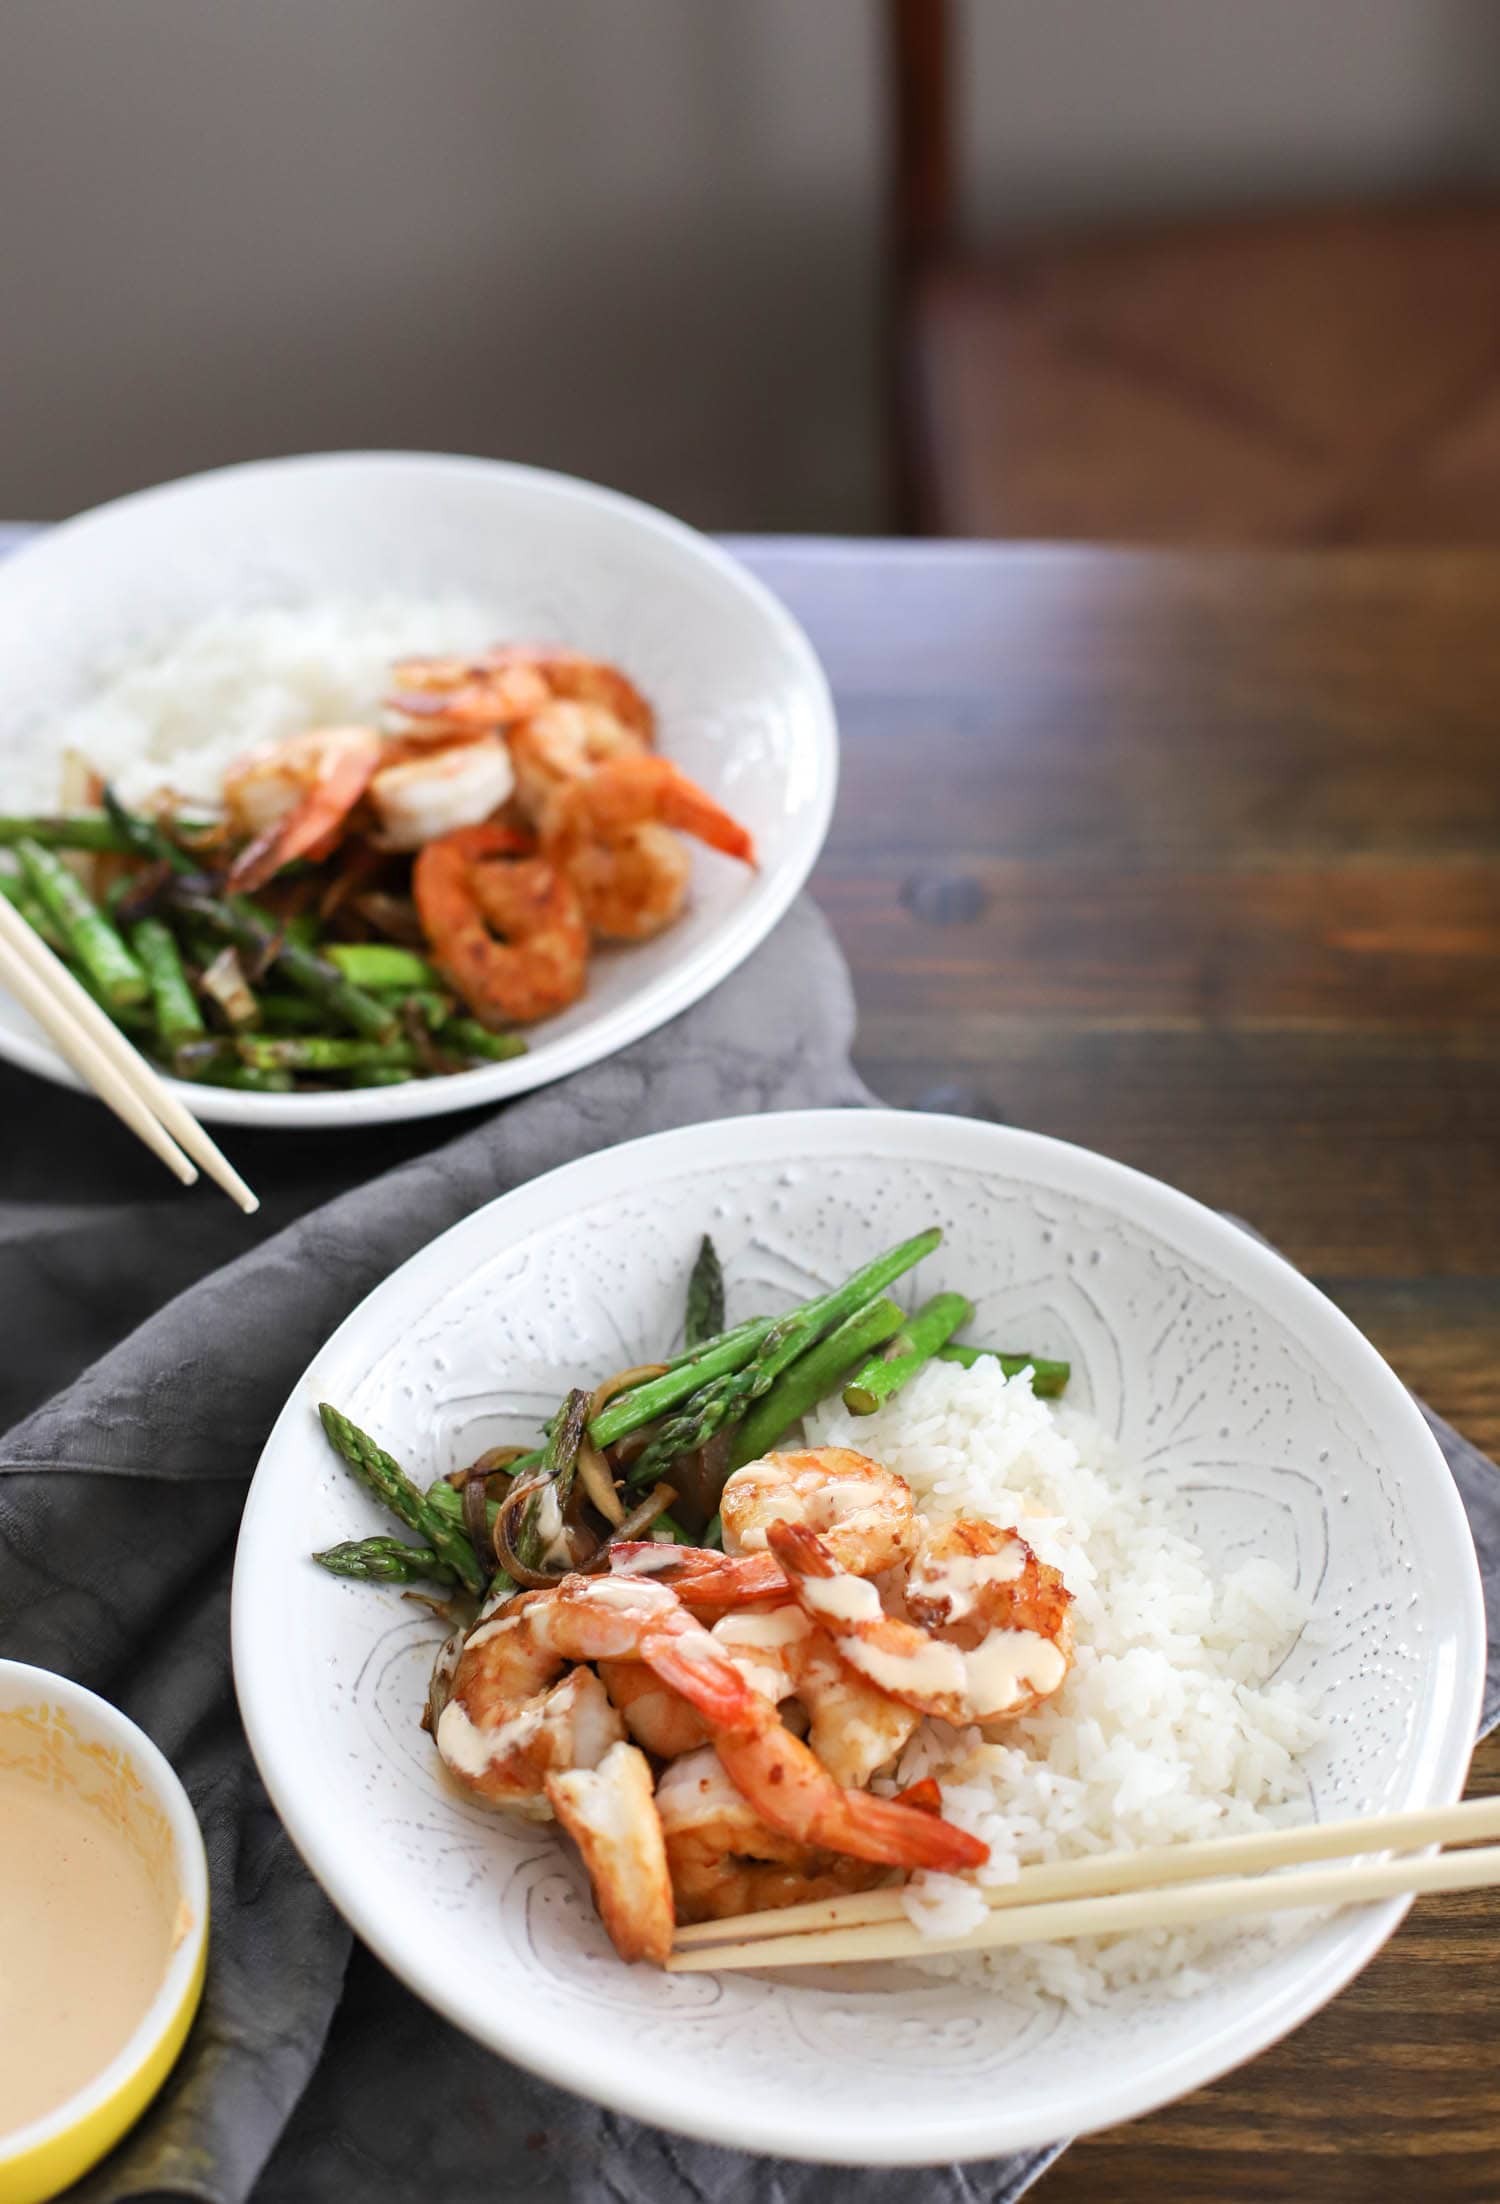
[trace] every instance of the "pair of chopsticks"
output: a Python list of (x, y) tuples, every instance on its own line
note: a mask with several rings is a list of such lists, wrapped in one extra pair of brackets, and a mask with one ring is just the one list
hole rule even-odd
[(43, 1029), (71, 1067), (186, 1186), (197, 1182), (199, 1165), (248, 1214), (258, 1209), (259, 1200), (185, 1106), (10, 903), (0, 897), (0, 981)]
[(1027, 1943), (1175, 1928), (1302, 1907), (1333, 1908), (1411, 1894), (1500, 1886), (1500, 1847), (1401, 1858), (1361, 1859), (1333, 1869), (1288, 1875), (1276, 1871), (1305, 1862), (1500, 1837), (1500, 1796), (1447, 1807), (1361, 1817), (1256, 1834), (1097, 1856), (1031, 1868), (1006, 1885), (979, 1888), (990, 1916), (963, 1934), (926, 1936), (909, 1921), (896, 1888), (679, 1928), (666, 1966), (674, 1972), (884, 1961), (988, 1950)]

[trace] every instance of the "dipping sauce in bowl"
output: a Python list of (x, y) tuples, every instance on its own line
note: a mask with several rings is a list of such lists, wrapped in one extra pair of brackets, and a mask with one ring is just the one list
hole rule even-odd
[(120, 2137), (154, 2095), (182, 2044), (201, 1993), (207, 1922), (207, 1882), (201, 1839), (186, 1794), (154, 1745), (118, 1710), (61, 1677), (17, 1663), (0, 1661), (0, 2041), (0, 2204), (36, 2204), (73, 2181)]

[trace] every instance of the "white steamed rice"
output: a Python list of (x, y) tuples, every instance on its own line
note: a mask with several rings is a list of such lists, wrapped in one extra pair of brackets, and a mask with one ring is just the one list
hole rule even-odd
[[(853, 1419), (839, 1405), (820, 1409), (808, 1423), (809, 1444), (852, 1446), (882, 1461), (909, 1481), (924, 1513), (973, 1513), (1018, 1526), (1040, 1556), (1060, 1569), (1075, 1598), (1076, 1658), (1062, 1690), (1034, 1714), (1005, 1728), (1003, 1743), (935, 1721), (924, 1722), (902, 1755), (890, 1790), (932, 1773), (942, 1778), (945, 1814), (992, 1847), (980, 1883), (1011, 1880), (1022, 1866), (1120, 1849), (1238, 1833), (1306, 1817), (1308, 1792), (1297, 1759), (1321, 1733), (1303, 1694), (1272, 1676), (1307, 1617), (1286, 1573), (1267, 1560), (1252, 1560), (1215, 1579), (1201, 1550), (1174, 1525), (1168, 1500), (1146, 1488), (1091, 1419), (1035, 1399), (1028, 1374), (1006, 1381), (996, 1361), (969, 1368), (934, 1362), (875, 1416)], [(1203, 1962), (1246, 1938), (1231, 1927), (1020, 1947), (983, 1955), (935, 1956), (920, 1963), (931, 1972), (987, 1977), (1017, 1994), (1049, 1993), (1081, 2009), (1123, 1984), (1160, 1980), (1186, 1995), (1204, 1982)], [(935, 1935), (961, 1934), (986, 1913), (974, 1889), (954, 1877), (919, 1876), (905, 1894), (910, 1917)]]
[(169, 643), (107, 672), (92, 697), (60, 716), (51, 752), (35, 744), (7, 761), (8, 809), (53, 809), (59, 800), (60, 756), (70, 748), (114, 783), (127, 802), (140, 802), (164, 785), (206, 806), (218, 803), (225, 768), (247, 750), (321, 725), (377, 721), (394, 662), (407, 656), (477, 653), (497, 640), (495, 616), (470, 599), (391, 597), (365, 600), (328, 599), (302, 607), (218, 612), (183, 630)]

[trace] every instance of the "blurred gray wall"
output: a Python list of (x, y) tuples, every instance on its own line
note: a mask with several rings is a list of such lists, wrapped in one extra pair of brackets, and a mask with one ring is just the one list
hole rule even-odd
[[(344, 445), (409, 445), (497, 453), (565, 467), (640, 492), (707, 525), (860, 530), (881, 522), (875, 343), (883, 17), (874, 0), (0, 0), (0, 515), (51, 516), (152, 480), (243, 456)], [(1490, 0), (968, 0), (962, 40), (967, 157), (976, 227), (1463, 181), (1495, 172), (1499, 7)]]

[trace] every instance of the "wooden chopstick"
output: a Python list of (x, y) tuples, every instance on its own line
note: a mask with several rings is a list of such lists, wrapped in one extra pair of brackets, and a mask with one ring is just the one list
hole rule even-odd
[(43, 1028), (75, 1071), (185, 1185), (197, 1181), (195, 1161), (249, 1214), (259, 1208), (258, 1198), (193, 1116), (54, 953), (4, 898), (0, 898), (0, 979)]
[(1059, 1863), (1025, 1871), (1013, 1883), (982, 1890), (991, 1917), (953, 1938), (924, 1935), (905, 1918), (897, 1889), (681, 1929), (668, 1967), (680, 1972), (916, 1957), (1087, 1935), (1111, 1934), (1308, 1906), (1344, 1905), (1410, 1892), (1483, 1887), (1500, 1880), (1500, 1847), (1451, 1855), (1364, 1862), (1318, 1873), (1287, 1875), (1270, 1872), (1298, 1862), (1500, 1835), (1500, 1797), (1441, 1808), (1409, 1811)]

